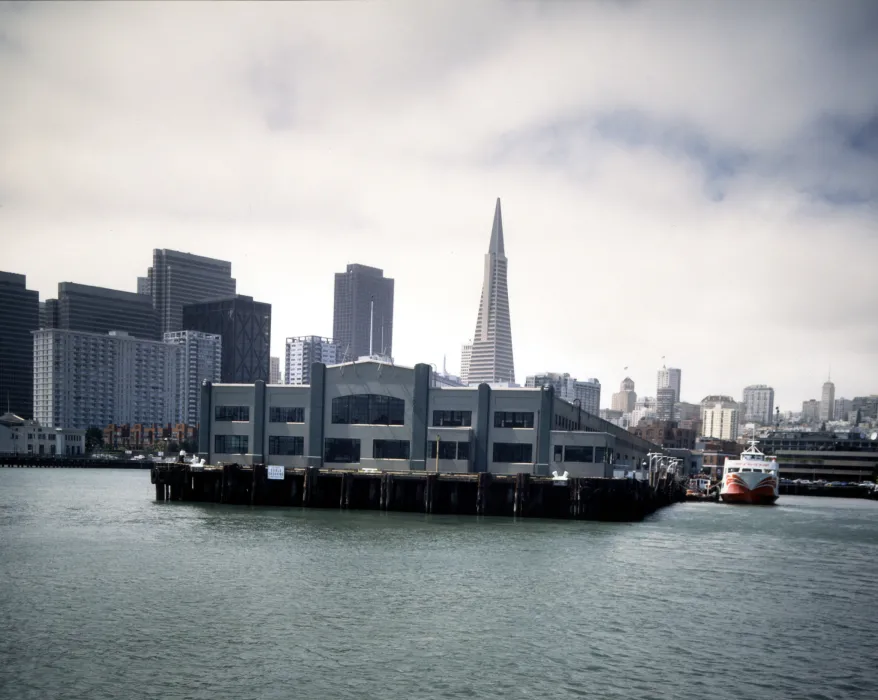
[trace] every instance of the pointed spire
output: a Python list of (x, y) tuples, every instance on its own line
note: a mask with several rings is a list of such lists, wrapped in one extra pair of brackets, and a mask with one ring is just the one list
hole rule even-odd
[(489, 253), (505, 255), (504, 242), (502, 224), (500, 197), (497, 197), (496, 204), (490, 243), (489, 249)]

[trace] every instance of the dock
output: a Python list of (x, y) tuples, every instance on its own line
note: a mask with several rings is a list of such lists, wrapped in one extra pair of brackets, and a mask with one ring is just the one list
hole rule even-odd
[(253, 466), (232, 464), (205, 466), (179, 463), (152, 466), (151, 477), (157, 500), (260, 506), (351, 509), (446, 514), (544, 518), (627, 522), (640, 520), (661, 508), (684, 500), (686, 490), (671, 476), (652, 483), (630, 479), (588, 478), (553, 478), (528, 474), (498, 475), (485, 472), (461, 474), (418, 472), (382, 472), (358, 470)]

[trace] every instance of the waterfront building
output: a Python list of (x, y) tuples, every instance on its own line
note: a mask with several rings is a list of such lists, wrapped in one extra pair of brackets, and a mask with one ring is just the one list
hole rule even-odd
[(763, 453), (777, 456), (781, 478), (853, 482), (858, 481), (871, 481), (878, 470), (878, 441), (858, 431), (851, 431), (842, 433), (826, 432), (775, 431), (760, 440), (759, 446)]
[(801, 418), (804, 423), (815, 423), (819, 421), (820, 417), (821, 402), (814, 399), (803, 401), (802, 406), (802, 414)]
[(227, 383), (249, 383), (259, 380), (268, 382), (270, 373), (271, 305), (267, 303), (257, 302), (250, 296), (236, 295), (231, 297), (184, 305), (183, 310), (183, 328), (222, 336), (222, 382)]
[(461, 381), (464, 385), (468, 385), (472, 354), (472, 343), (471, 341), (462, 345), (461, 354), (461, 358), (460, 377)]
[(165, 249), (154, 249), (153, 254), (153, 263), (148, 272), (148, 277), (153, 306), (158, 315), (159, 330), (163, 333), (187, 329), (183, 324), (183, 307), (188, 304), (232, 296), (236, 293), (236, 280), (231, 277), (231, 262)]
[(671, 404), (681, 400), (681, 370), (678, 368), (668, 368), (664, 366), (657, 372), (657, 399), (659, 395), (658, 390), (670, 388), (674, 393), (674, 397)]
[(666, 386), (658, 389), (656, 399), (656, 418), (662, 421), (672, 421), (676, 419), (675, 410), (677, 395), (676, 390), (671, 386)]
[(612, 395), (611, 406), (612, 410), (618, 411), (624, 414), (634, 411), (637, 399), (637, 395), (634, 389), (635, 385), (633, 381), (630, 377), (626, 377), (620, 384), (620, 391)]
[(179, 423), (173, 424), (127, 423), (125, 424), (111, 424), (103, 428), (104, 444), (113, 449), (171, 451), (172, 443), (176, 443), (181, 449), (186, 449), (184, 443), (197, 443), (198, 431), (196, 426)]
[(584, 381), (580, 381), (574, 378), (568, 373), (561, 374), (548, 372), (540, 375), (531, 375), (526, 378), (525, 387), (531, 388), (552, 386), (555, 392), (555, 396), (563, 400), (580, 405), (582, 409), (594, 415), (599, 415), (600, 409), (600, 382), (596, 379), (592, 378)]
[(703, 420), (702, 433), (704, 437), (732, 441), (738, 440), (738, 407), (724, 407), (723, 402), (719, 401), (712, 408), (705, 408), (703, 414)]
[(270, 356), (269, 384), (281, 384), (280, 357)]
[(286, 349), (284, 383), (288, 385), (307, 385), (311, 382), (310, 372), (312, 364), (316, 362), (331, 365), (338, 363), (341, 359), (341, 348), (335, 340), (313, 335), (311, 336), (292, 337), (286, 339)]
[(829, 421), (833, 420), (834, 416), (835, 388), (834, 384), (829, 380), (823, 384), (819, 412), (819, 421)]
[(79, 429), (116, 423), (168, 423), (174, 420), (177, 408), (177, 367), (179, 347), (164, 342), (139, 339), (126, 333), (114, 331), (108, 334), (101, 334), (59, 329), (44, 329), (33, 332), (34, 384), (34, 412), (36, 420), (43, 426)]
[(33, 415), (33, 346), (31, 333), (39, 328), (39, 296), (37, 291), (27, 289), (25, 275), (0, 271), (0, 412), (11, 412), (29, 420)]
[(515, 383), (513, 350), (507, 280), (507, 268), (500, 201), (499, 197), (496, 203), (489, 248), (484, 259), (483, 282), (467, 380), (471, 384), (504, 382)]
[(125, 332), (137, 338), (152, 340), (159, 340), (157, 316), (150, 298), (142, 294), (69, 282), (58, 283), (58, 297), (46, 301), (46, 328), (105, 334), (114, 331)]
[(554, 470), (576, 476), (612, 476), (614, 466), (635, 466), (657, 447), (555, 396), (553, 388), (492, 388), (485, 383), (475, 387), (434, 387), (431, 367), (423, 363), (411, 368), (369, 360), (331, 366), (313, 364), (311, 386), (230, 385), (205, 385), (203, 389), (199, 454), (211, 463), (228, 462), (335, 468), (372, 468), (396, 471), (425, 470), (460, 473), (473, 472), (550, 474)]
[(219, 335), (189, 330), (165, 333), (163, 342), (180, 347), (180, 355), (176, 364), (176, 400), (177, 406), (174, 417), (174, 422), (192, 425), (196, 425), (200, 415), (201, 384), (205, 381), (217, 382), (221, 381), (222, 339)]
[(775, 393), (773, 388), (762, 384), (757, 385), (751, 385), (744, 388), (742, 400), (742, 407), (744, 415), (744, 420), (759, 423), (765, 425), (771, 424), (774, 418), (774, 397)]
[(342, 353), (338, 360), (344, 359), (348, 361), (373, 354), (392, 357), (394, 297), (394, 279), (385, 277), (382, 269), (359, 264), (348, 264), (344, 273), (335, 273), (333, 329), (333, 336)]
[(16, 454), (38, 456), (50, 456), (63, 455), (76, 456), (85, 454), (85, 430), (77, 430), (57, 428), (48, 428), (33, 420), (27, 420), (13, 413), (0, 414), (0, 454)]

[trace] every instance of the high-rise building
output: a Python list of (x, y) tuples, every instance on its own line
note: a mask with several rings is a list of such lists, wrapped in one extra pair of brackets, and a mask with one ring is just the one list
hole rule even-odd
[(469, 342), (462, 345), (461, 354), (460, 380), (463, 385), (468, 385), (472, 353), (472, 342)]
[(392, 357), (394, 294), (394, 279), (384, 277), (383, 270), (359, 264), (349, 264), (343, 273), (335, 273), (333, 332), (334, 340), (340, 345), (342, 354), (338, 361), (352, 361), (371, 354)]
[(730, 408), (738, 409), (739, 407), (736, 401), (731, 396), (725, 395), (708, 395), (700, 401), (701, 409), (700, 417), (703, 423), (705, 420), (705, 410), (715, 408), (716, 404), (720, 404), (723, 409)]
[(802, 402), (802, 420), (805, 422), (816, 422), (820, 420), (820, 416), (821, 402), (815, 399), (807, 400)]
[(656, 418), (660, 421), (673, 421), (676, 419), (675, 410), (677, 391), (673, 386), (665, 386), (657, 389), (656, 402)]
[(193, 426), (198, 425), (200, 418), (201, 384), (206, 380), (215, 383), (221, 381), (222, 339), (219, 335), (204, 333), (197, 331), (188, 330), (164, 333), (164, 342), (180, 347), (180, 355), (176, 367), (176, 397), (177, 407), (174, 422)]
[(34, 412), (36, 420), (45, 427), (59, 427), (79, 429), (122, 423), (171, 423), (177, 418), (177, 365), (180, 354), (179, 347), (164, 342), (139, 339), (121, 331), (103, 334), (57, 329), (45, 329), (33, 332), (34, 384)]
[(183, 330), (183, 305), (233, 296), (236, 291), (236, 280), (231, 277), (231, 262), (165, 249), (154, 249), (153, 254), (153, 264), (148, 273), (148, 277), (153, 306), (157, 313), (161, 333)]
[(630, 412), (630, 426), (636, 426), (643, 420), (656, 418), (657, 412), (657, 402), (655, 397), (643, 396), (636, 399), (633, 409)]
[(150, 297), (136, 293), (69, 282), (63, 282), (58, 284), (58, 298), (47, 300), (45, 309), (47, 328), (105, 334), (114, 331), (125, 332), (137, 338), (153, 340), (159, 340), (157, 316)]
[(222, 383), (252, 383), (259, 380), (269, 382), (270, 372), (271, 304), (254, 301), (251, 296), (237, 295), (232, 297), (190, 304), (183, 306), (183, 326), (185, 330), (194, 330), (222, 336)]
[(489, 248), (484, 260), (483, 283), (469, 369), (468, 380), (469, 384), (515, 382), (514, 363), (507, 281), (507, 261), (505, 250), (500, 199), (496, 203)]
[(678, 401), (675, 406), (675, 420), (680, 421), (691, 421), (693, 420), (700, 421), (701, 413), (701, 408), (700, 404), (696, 404)]
[(574, 390), (575, 393), (574, 398), (579, 401), (583, 410), (593, 415), (598, 416), (600, 411), (600, 402), (601, 386), (599, 381), (595, 378), (590, 378), (586, 380), (576, 380)]
[(705, 408), (703, 414), (704, 415), (702, 432), (703, 437), (707, 437), (732, 441), (736, 440), (738, 436), (738, 411), (737, 407), (724, 407), (723, 402), (716, 402), (712, 408), (708, 407)]
[(849, 416), (852, 411), (853, 402), (851, 400), (844, 398), (835, 399), (833, 411), (834, 420), (840, 420), (845, 421), (849, 420)]
[(760, 423), (764, 425), (770, 425), (774, 418), (773, 414), (774, 410), (774, 389), (766, 385), (749, 385), (743, 391), (742, 404), (745, 421), (750, 421)]
[(151, 297), (151, 288), (149, 275), (145, 277), (137, 277), (137, 294), (146, 295)]
[(834, 416), (835, 387), (831, 380), (827, 380), (823, 385), (821, 398), (819, 419), (822, 421), (829, 421), (833, 420)]
[(310, 385), (311, 379), (311, 365), (315, 362), (320, 362), (327, 365), (337, 364), (341, 358), (341, 349), (338, 343), (331, 339), (318, 336), (291, 337), (286, 339), (285, 373), (284, 380), (287, 385)]
[[(670, 388), (674, 390), (674, 398), (673, 402), (681, 401), (680, 389), (681, 391), (681, 370), (678, 368), (668, 368), (664, 366), (657, 372), (657, 398), (659, 389)], [(667, 418), (666, 420), (671, 420), (671, 418)]]
[(28, 420), (33, 416), (33, 343), (31, 332), (39, 328), (39, 292), (27, 289), (25, 275), (0, 271), (0, 414), (10, 412)]
[(543, 374), (528, 376), (524, 385), (531, 388), (552, 386), (556, 397), (572, 403), (577, 403), (585, 411), (594, 415), (598, 415), (600, 411), (600, 382), (596, 379), (591, 379), (580, 381), (574, 378), (568, 373), (561, 374), (548, 372)]
[(623, 413), (629, 413), (634, 410), (637, 399), (637, 395), (634, 389), (635, 385), (633, 381), (630, 377), (626, 377), (620, 384), (620, 391), (612, 395), (611, 405), (611, 409)]
[(275, 356), (270, 356), (269, 384), (281, 384), (280, 358)]

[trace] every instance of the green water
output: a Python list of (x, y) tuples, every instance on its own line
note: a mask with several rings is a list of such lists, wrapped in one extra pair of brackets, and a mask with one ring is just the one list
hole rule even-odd
[(159, 698), (170, 700), (309, 698), (571, 698), (878, 698), (878, 502), (784, 496), (773, 509), (689, 503), (666, 509), (642, 524), (613, 524), (240, 507), (155, 502), (147, 471), (0, 469), (0, 699)]

